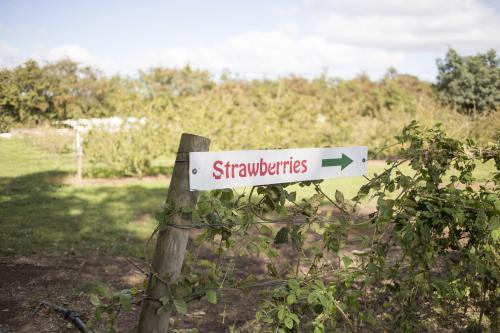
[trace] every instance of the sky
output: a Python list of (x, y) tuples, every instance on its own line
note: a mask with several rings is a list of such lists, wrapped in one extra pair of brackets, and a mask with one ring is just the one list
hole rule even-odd
[(68, 58), (97, 68), (105, 74), (136, 75), (138, 71), (157, 66), (181, 68), (186, 65), (210, 71), (214, 76), (229, 72), (233, 77), (248, 78), (272, 78), (290, 75), (299, 75), (311, 78), (324, 74), (334, 77), (349, 78), (364, 73), (375, 79), (379, 78), (392, 66), (400, 72), (415, 75), (425, 80), (434, 80), (437, 72), (435, 60), (443, 57), (450, 46), (464, 55), (476, 54), (491, 49), (500, 50), (500, 0), (277, 0), (229, 1), (210, 0), (156, 1), (148, 0), (134, 1), (90, 0), (56, 1), (0, 0), (0, 67), (12, 67), (32, 58), (43, 63)]

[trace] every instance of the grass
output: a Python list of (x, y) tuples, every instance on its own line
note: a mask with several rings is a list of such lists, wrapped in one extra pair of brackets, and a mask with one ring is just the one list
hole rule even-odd
[[(18, 139), (0, 139), (0, 250), (0, 255), (6, 255), (40, 253), (103, 253), (117, 255), (143, 256), (146, 241), (155, 227), (154, 213), (163, 203), (168, 185), (168, 180), (137, 180), (121, 183), (107, 182), (88, 185), (69, 184), (61, 181), (64, 177), (71, 177), (74, 173), (74, 157), (70, 154), (48, 152), (26, 140)], [(351, 198), (366, 180), (362, 177), (350, 177), (324, 181), (321, 186), (326, 193), (333, 195), (337, 189), (342, 192), (346, 198)], [(385, 165), (381, 163), (370, 163), (368, 169), (369, 176), (384, 170)], [(297, 187), (298, 199), (315, 194), (313, 187), (301, 188)], [(480, 164), (477, 174), (478, 179), (484, 178), (492, 166)], [(403, 171), (410, 171), (409, 166), (403, 166)]]
[(60, 179), (70, 176), (74, 172), (72, 155), (51, 154), (41, 150), (27, 141), (18, 139), (8, 140), (0, 139), (0, 186), (0, 225), (2, 229), (0, 236), (0, 255), (60, 252), (74, 252), (78, 253), (97, 252), (138, 256), (142, 255), (145, 242), (154, 228), (153, 214), (164, 201), (167, 185), (167, 181), (128, 183), (124, 186), (88, 185), (83, 186), (62, 184)]

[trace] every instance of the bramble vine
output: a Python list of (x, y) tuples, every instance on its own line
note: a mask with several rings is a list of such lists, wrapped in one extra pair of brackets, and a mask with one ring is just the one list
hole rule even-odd
[[(480, 150), (472, 140), (461, 142), (448, 137), (438, 126), (426, 130), (413, 121), (396, 138), (401, 147), (399, 159), (388, 160), (385, 171), (368, 179), (353, 199), (347, 200), (339, 190), (331, 196), (321, 188), (321, 181), (253, 187), (248, 193), (238, 193), (234, 190), (220, 190), (202, 193), (194, 210), (167, 204), (157, 216), (159, 230), (170, 228), (196, 229), (193, 250), (186, 255), (180, 280), (169, 287), (170, 292), (157, 300), (159, 313), (168, 305), (173, 305), (178, 313), (187, 313), (189, 302), (202, 299), (215, 304), (220, 293), (234, 289), (253, 293), (262, 300), (254, 322), (255, 332), (319, 332), (427, 331), (438, 330), (443, 325), (454, 327), (466, 325), (471, 329), (480, 330), (488, 324), (490, 331), (498, 331), (500, 298), (499, 286), (500, 204), (500, 141)], [(122, 292), (102, 300), (94, 294), (91, 299), (98, 312), (107, 311), (111, 330), (120, 310), (145, 296), (146, 287)], [(256, 276), (241, 276), (235, 269), (235, 261), (244, 256), (256, 256), (266, 263), (266, 273)], [(478, 180), (474, 173), (479, 163), (494, 163), (496, 172)], [(179, 212), (191, 215), (192, 225), (174, 225), (169, 223), (169, 215)], [(209, 243), (218, 259), (210, 260), (199, 258), (200, 249)], [(289, 246), (295, 254), (292, 262), (280, 261), (280, 248)], [(147, 268), (138, 267), (145, 275), (153, 276), (152, 283), (166, 283), (165, 278)], [(308, 198), (298, 200), (296, 189), (311, 187), (316, 193)], [(369, 214), (360, 214), (360, 206), (375, 206)], [(356, 242), (356, 250), (344, 248), (348, 241)], [(325, 202), (336, 209), (321, 210), (320, 205)]]

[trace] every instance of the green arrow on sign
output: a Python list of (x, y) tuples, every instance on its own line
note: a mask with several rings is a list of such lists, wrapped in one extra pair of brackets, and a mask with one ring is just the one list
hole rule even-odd
[(341, 166), (341, 171), (353, 162), (353, 160), (346, 155), (342, 153), (342, 154), (341, 158), (331, 159), (322, 159), (322, 167), (339, 166)]

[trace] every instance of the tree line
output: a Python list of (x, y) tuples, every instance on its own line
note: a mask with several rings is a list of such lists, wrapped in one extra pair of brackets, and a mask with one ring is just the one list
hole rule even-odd
[[(402, 98), (401, 91), (412, 94), (424, 93), (462, 113), (473, 114), (485, 113), (498, 110), (500, 102), (500, 60), (494, 50), (473, 56), (461, 56), (451, 48), (445, 58), (437, 61), (438, 70), (437, 83), (432, 86), (413, 77), (398, 74), (394, 69), (389, 69), (384, 79), (372, 83), (367, 76), (361, 75), (352, 80), (347, 81), (322, 77), (312, 80), (307, 80), (297, 77), (286, 77), (269, 82), (269, 80), (258, 80), (242, 82), (224, 75), (216, 82), (207, 71), (193, 70), (189, 66), (182, 69), (154, 68), (144, 71), (140, 71), (138, 77), (105, 76), (96, 69), (82, 65), (68, 59), (42, 65), (34, 60), (30, 60), (12, 69), (0, 69), (0, 129), (4, 130), (20, 124), (30, 126), (61, 119), (89, 117), (102, 117), (132, 113), (143, 110), (145, 105), (156, 99), (168, 99), (173, 101), (209, 90), (226, 89), (233, 84), (240, 84), (246, 87), (251, 86), (272, 85), (281, 81), (294, 82), (287, 87), (301, 94), (315, 94), (318, 79), (325, 89), (338, 89), (339, 82), (348, 85), (362, 85), (363, 99), (369, 99), (361, 112), (372, 114), (382, 107), (390, 108)], [(396, 80), (397, 86), (388, 92), (385, 83), (389, 80)], [(349, 99), (353, 93), (353, 88), (342, 92), (341, 99)], [(384, 95), (385, 100), (379, 101), (376, 95)], [(380, 101), (384, 105), (377, 105)]]

